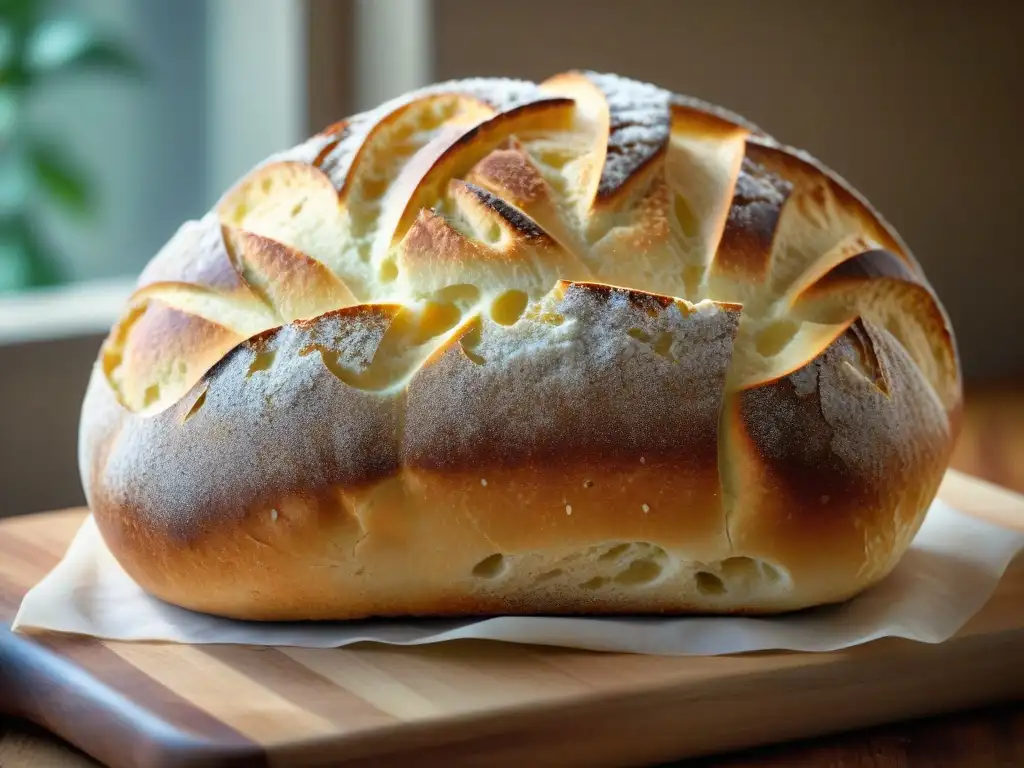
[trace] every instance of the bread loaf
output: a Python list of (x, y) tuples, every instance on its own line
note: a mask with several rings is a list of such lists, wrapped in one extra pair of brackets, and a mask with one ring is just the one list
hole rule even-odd
[(185, 223), (143, 270), (133, 297), (101, 349), (83, 406), (78, 457), (88, 501), (111, 553), (143, 588), (165, 601), (203, 612), (254, 620), (342, 619), (402, 615), (685, 613), (773, 613), (846, 600), (886, 576), (908, 548), (937, 490), (957, 434), (962, 391), (958, 354), (947, 316), (914, 257), (891, 226), (835, 172), (727, 111), (614, 75), (570, 72), (538, 84), (489, 78), (448, 82), (411, 93), (333, 126), (252, 169), (201, 219)]

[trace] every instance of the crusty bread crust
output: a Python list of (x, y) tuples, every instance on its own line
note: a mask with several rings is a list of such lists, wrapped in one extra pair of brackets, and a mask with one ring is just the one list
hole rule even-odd
[(724, 110), (613, 76), (567, 72), (539, 85), (482, 79), (439, 84), (338, 124), (248, 173), (205, 218), (185, 225), (142, 273), (137, 293), (99, 355), (83, 405), (79, 453), (85, 492), (107, 545), (129, 574), (155, 596), (186, 608), (245, 619), (339, 619), (391, 615), (775, 612), (845, 600), (887, 575), (909, 546), (938, 487), (955, 441), (961, 394), (959, 360), (948, 319), (913, 256), (887, 223), (835, 173)]

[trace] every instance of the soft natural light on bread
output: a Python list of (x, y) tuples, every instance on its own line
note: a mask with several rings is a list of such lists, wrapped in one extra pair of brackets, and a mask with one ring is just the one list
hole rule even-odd
[(341, 122), (254, 167), (204, 218), (185, 224), (143, 270), (136, 294), (103, 346), (83, 407), (79, 457), (87, 497), (112, 554), (143, 587), (171, 603), (227, 616), (265, 620), (494, 613), (775, 612), (844, 600), (883, 578), (904, 554), (936, 492), (957, 434), (961, 397), (960, 365), (948, 318), (917, 263), (891, 226), (835, 173), (723, 109), (612, 75), (567, 72), (542, 83), (479, 79), (438, 84)]

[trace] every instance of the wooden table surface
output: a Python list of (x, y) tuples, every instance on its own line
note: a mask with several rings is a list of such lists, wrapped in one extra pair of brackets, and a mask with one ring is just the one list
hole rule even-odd
[[(890, 725), (796, 743), (789, 743), (735, 754), (679, 763), (680, 768), (883, 768), (1024, 768), (1024, 701), (1014, 705)], [(1024, 379), (968, 388), (964, 430), (953, 463), (955, 468), (1024, 493)], [(94, 768), (100, 764), (31, 724), (0, 716), (0, 768)]]

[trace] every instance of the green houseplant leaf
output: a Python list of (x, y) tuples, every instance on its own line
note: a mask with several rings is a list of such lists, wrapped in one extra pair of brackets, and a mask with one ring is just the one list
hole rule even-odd
[(30, 204), (33, 186), (33, 170), (26, 154), (20, 150), (20, 144), (13, 143), (0, 153), (0, 219), (20, 215), (27, 210)]
[(49, 247), (41, 240), (32, 222), (24, 214), (0, 218), (0, 290), (5, 285), (25, 285), (34, 286), (51, 285), (59, 281), (61, 274), (60, 264), (52, 257)]
[(36, 185), (57, 204), (70, 213), (81, 216), (91, 214), (93, 210), (91, 188), (86, 176), (65, 151), (55, 144), (34, 140), (29, 148), (30, 163), (35, 173)]
[(96, 70), (120, 76), (143, 76), (143, 68), (128, 51), (81, 18), (54, 11), (54, 4), (48, 0), (0, 0), (0, 292), (62, 282), (64, 265), (38, 227), (39, 206), (49, 203), (66, 213), (84, 217), (94, 211), (94, 189), (82, 167), (69, 154), (59, 141), (49, 142), (27, 120), (27, 106), (41, 89), (57, 78)]
[(25, 68), (31, 76), (48, 76), (91, 69), (112, 70), (124, 75), (141, 76), (141, 66), (133, 57), (117, 44), (99, 37), (95, 29), (75, 17), (59, 17), (45, 20), (38, 24), (27, 41), (25, 52)]

